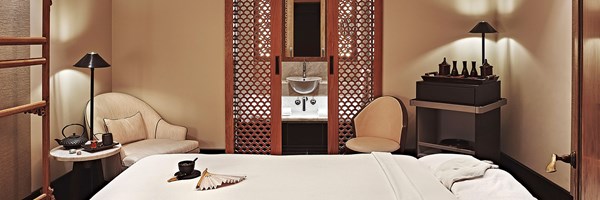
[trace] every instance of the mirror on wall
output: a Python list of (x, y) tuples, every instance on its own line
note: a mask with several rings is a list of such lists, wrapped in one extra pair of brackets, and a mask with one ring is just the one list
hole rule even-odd
[(285, 0), (284, 7), (283, 38), (284, 36), (284, 59), (291, 60), (299, 58), (325, 58), (326, 48), (326, 0)]

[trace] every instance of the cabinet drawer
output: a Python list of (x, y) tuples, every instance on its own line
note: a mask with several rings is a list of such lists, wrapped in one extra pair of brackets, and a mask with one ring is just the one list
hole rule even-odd
[(421, 81), (417, 83), (417, 92), (416, 99), (421, 100), (465, 105), (482, 106), (498, 101), (500, 98), (500, 81), (479, 85), (456, 84), (448, 83), (427, 82)]

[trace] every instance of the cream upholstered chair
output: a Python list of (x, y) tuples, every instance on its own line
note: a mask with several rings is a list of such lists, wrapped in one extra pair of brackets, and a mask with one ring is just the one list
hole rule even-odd
[(401, 145), (402, 138), (406, 138), (407, 114), (405, 106), (399, 99), (389, 96), (384, 96), (376, 99), (361, 110), (353, 119), (354, 125), (355, 138), (351, 139), (346, 142), (346, 151), (350, 150), (350, 151), (367, 153), (368, 152), (394, 152), (400, 150), (405, 145)]
[[(115, 141), (121, 143), (122, 146), (120, 154), (123, 166), (128, 167), (144, 157), (157, 154), (176, 153), (185, 153), (194, 151), (198, 149), (198, 141), (192, 140), (186, 140), (187, 128), (170, 124), (163, 119), (158, 113), (147, 104), (141, 100), (127, 94), (119, 93), (106, 93), (98, 95), (94, 99), (94, 133), (106, 133), (113, 129), (112, 133)], [(108, 122), (114, 123), (120, 120), (129, 120), (131, 119), (137, 119), (137, 123), (125, 122), (125, 127), (129, 127), (128, 131), (119, 130), (117, 126), (107, 127)], [(89, 101), (88, 103), (85, 116), (87, 125), (89, 126)], [(137, 136), (132, 136), (128, 132), (136, 132)], [(118, 141), (120, 137), (122, 141)]]

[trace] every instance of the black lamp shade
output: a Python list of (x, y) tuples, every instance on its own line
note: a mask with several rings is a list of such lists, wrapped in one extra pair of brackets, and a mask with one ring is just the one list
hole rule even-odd
[(470, 31), (468, 32), (473, 33), (497, 33), (497, 32), (490, 24), (485, 21), (481, 21)]
[(83, 68), (101, 68), (110, 67), (111, 65), (106, 62), (100, 55), (94, 52), (90, 52), (85, 55), (75, 64), (72, 66)]

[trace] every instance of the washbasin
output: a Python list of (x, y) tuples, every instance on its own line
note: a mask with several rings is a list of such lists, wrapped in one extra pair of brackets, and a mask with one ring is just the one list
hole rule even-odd
[(308, 94), (314, 92), (317, 88), (319, 84), (322, 79), (321, 77), (305, 77), (307, 78), (299, 77), (287, 77), (286, 80), (294, 91), (300, 94)]

